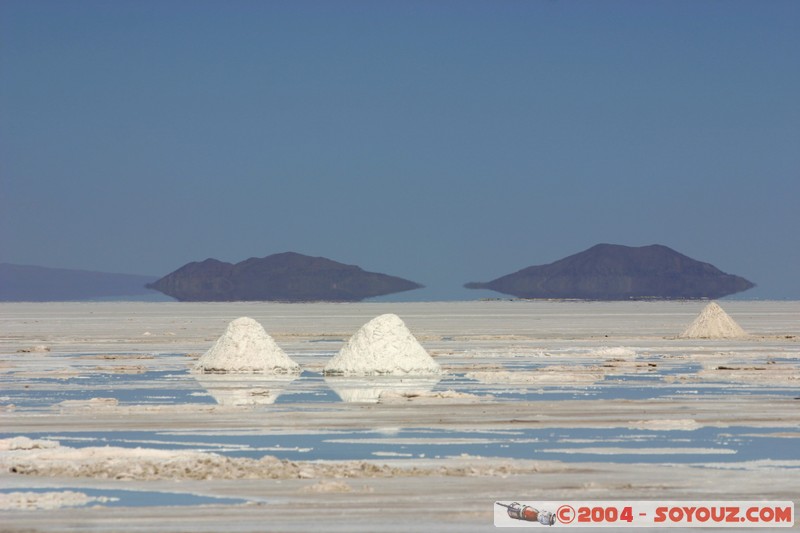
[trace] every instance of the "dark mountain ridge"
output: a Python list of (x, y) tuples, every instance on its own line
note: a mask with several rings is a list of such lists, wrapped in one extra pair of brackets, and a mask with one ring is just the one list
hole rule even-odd
[(618, 300), (654, 298), (652, 299), (715, 299), (755, 287), (753, 283), (741, 277), (725, 273), (710, 264), (695, 260), (662, 245), (635, 247), (610, 244), (599, 244), (584, 251), (546, 265), (532, 266), (485, 283), (468, 283), (464, 287), (478, 289), (488, 289), (522, 298), (555, 299)]
[(399, 277), (365, 271), (357, 266), (344, 264), (322, 257), (312, 257), (293, 252), (285, 252), (261, 258), (251, 258), (235, 264), (223, 262), (215, 259), (189, 263), (147, 286), (182, 301), (283, 301), (292, 302), (315, 301), (360, 301), (366, 298), (421, 288), (420, 284)]

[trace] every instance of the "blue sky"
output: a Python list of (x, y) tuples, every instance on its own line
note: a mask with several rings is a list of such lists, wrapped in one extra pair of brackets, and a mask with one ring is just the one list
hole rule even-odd
[(630, 245), (662, 244), (759, 284), (741, 296), (800, 299), (800, 208), (800, 2), (792, 1), (285, 1), (1, 1), (0, 6), (0, 262), (163, 276), (189, 261), (213, 257), (231, 262), (288, 250), (326, 257), (427, 284), (414, 298), (463, 298), (477, 295), (459, 287), (466, 281), (486, 281), (530, 265), (548, 263), (602, 242)]

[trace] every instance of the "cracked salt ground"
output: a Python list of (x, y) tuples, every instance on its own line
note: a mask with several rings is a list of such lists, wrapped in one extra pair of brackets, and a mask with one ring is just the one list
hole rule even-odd
[[(607, 428), (522, 429), (513, 431), (447, 431), (428, 428), (402, 429), (392, 433), (369, 431), (322, 432), (315, 434), (290, 434), (199, 435), (189, 432), (114, 431), (106, 432), (30, 433), (25, 436), (38, 440), (56, 441), (74, 448), (101, 446), (211, 452), (231, 457), (259, 458), (266, 455), (289, 460), (359, 460), (388, 456), (428, 458), (471, 456), (518, 459), (555, 460), (572, 460), (633, 463), (664, 462), (689, 464), (707, 462), (719, 463), (764, 460), (793, 460), (797, 458), (796, 440), (786, 437), (785, 428), (763, 428), (741, 427), (680, 429), (676, 424), (676, 429), (665, 431), (629, 428)], [(2, 432), (0, 439), (11, 438), (18, 435)]]

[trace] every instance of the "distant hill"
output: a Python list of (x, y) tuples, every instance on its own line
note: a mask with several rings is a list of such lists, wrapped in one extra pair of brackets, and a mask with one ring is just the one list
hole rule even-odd
[(607, 244), (599, 244), (589, 249), (547, 265), (532, 266), (485, 283), (468, 283), (464, 287), (476, 289), (488, 289), (522, 298), (559, 299), (621, 300), (651, 298), (660, 299), (716, 299), (752, 288), (754, 284), (741, 277), (724, 273), (712, 265), (695, 260), (662, 245), (635, 247)]
[(41, 267), (35, 266), (0, 263), (0, 301), (64, 301), (133, 298), (159, 295), (144, 286), (155, 280), (155, 276), (148, 276)]
[(314, 301), (360, 301), (366, 298), (416, 289), (422, 286), (412, 281), (379, 273), (366, 272), (359, 267), (340, 263), (323, 257), (312, 257), (292, 252), (271, 255), (263, 258), (251, 258), (236, 264), (227, 263), (214, 259), (189, 263), (148, 286), (182, 301), (284, 301), (291, 302)]

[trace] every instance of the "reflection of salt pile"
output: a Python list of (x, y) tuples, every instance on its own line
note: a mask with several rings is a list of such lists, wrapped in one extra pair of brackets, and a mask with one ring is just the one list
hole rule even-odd
[(194, 368), (195, 371), (209, 373), (230, 373), (234, 372), (278, 374), (295, 373), (300, 371), (299, 365), (289, 358), (267, 333), (257, 321), (247, 317), (242, 317), (230, 322), (223, 334), (208, 351), (199, 359)]
[(237, 375), (225, 374), (203, 374), (195, 377), (199, 384), (204, 387), (219, 405), (232, 406), (264, 405), (272, 404), (297, 376), (296, 374), (283, 374), (271, 375), (266, 378), (262, 376)]
[(338, 354), (328, 362), (323, 371), (325, 375), (428, 375), (441, 373), (441, 368), (417, 341), (400, 318), (393, 314), (385, 314), (375, 318), (366, 324), (352, 336)]
[(325, 376), (325, 383), (345, 402), (378, 403), (382, 396), (393, 395), (411, 397), (422, 395), (428, 393), (437, 385), (440, 380), (439, 376), (425, 377), (400, 378), (392, 376), (375, 376), (356, 378), (351, 378), (339, 376)]
[(746, 332), (715, 302), (711, 302), (704, 308), (700, 314), (694, 321), (680, 336), (682, 338), (738, 338), (747, 336)]

